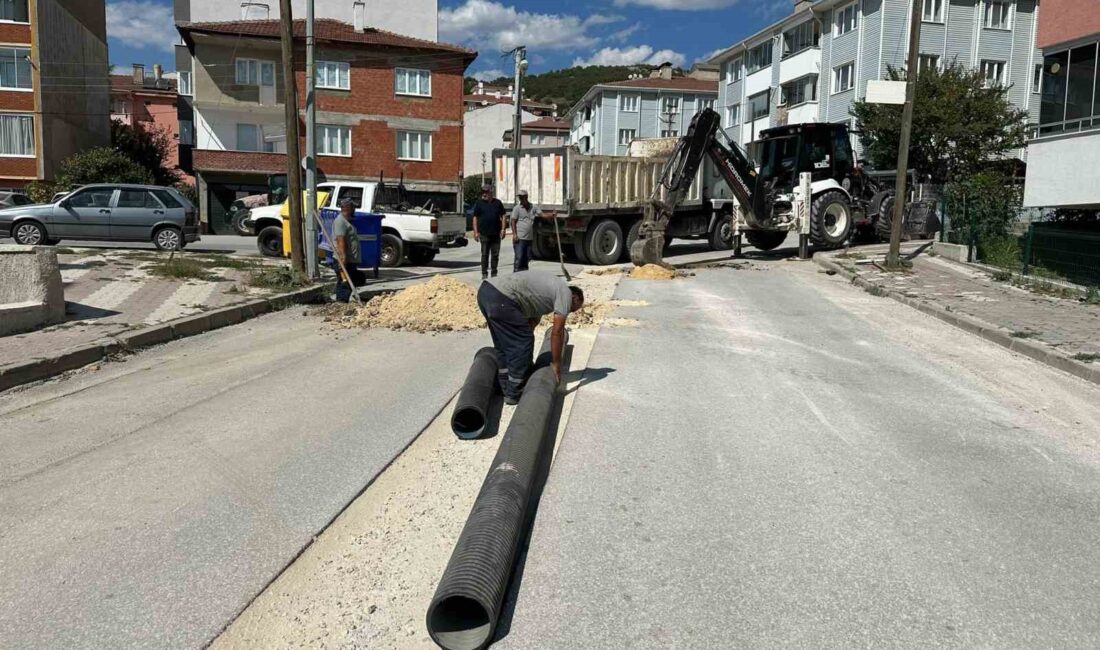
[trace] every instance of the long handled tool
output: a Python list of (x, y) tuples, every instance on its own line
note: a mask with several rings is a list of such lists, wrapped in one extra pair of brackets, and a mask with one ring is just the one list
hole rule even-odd
[(561, 270), (567, 281), (573, 281), (564, 264), (564, 256), (561, 245), (557, 214), (555, 213), (552, 218), (553, 219), (559, 256), (559, 261)]
[(336, 251), (336, 247), (330, 235), (326, 230), (323, 222), (320, 217), (318, 210), (314, 210), (312, 214), (317, 223), (322, 236), (330, 247), (333, 256), (339, 268), (338, 273), (343, 273), (346, 280), (351, 288), (351, 293), (355, 302), (361, 305), (362, 301), (359, 295), (358, 288), (354, 284), (340, 256)]

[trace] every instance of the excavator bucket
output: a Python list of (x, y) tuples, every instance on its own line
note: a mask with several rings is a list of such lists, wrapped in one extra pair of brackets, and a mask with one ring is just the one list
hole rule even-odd
[(640, 237), (632, 244), (630, 252), (631, 260), (633, 264), (640, 267), (649, 264), (663, 265), (662, 254), (664, 246), (664, 236), (656, 234), (645, 238)]

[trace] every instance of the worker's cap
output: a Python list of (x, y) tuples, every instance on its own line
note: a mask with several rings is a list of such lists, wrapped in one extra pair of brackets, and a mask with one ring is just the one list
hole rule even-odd
[(528, 191), (526, 190), (522, 190), (522, 189), (517, 192), (517, 196), (522, 197), (527, 197), (528, 195)]
[(491, 193), (493, 189), (491, 185), (487, 184), (486, 184), (482, 186), (481, 191), (484, 193)]
[(349, 207), (353, 208), (357, 207), (356, 203), (352, 198), (346, 197), (338, 201), (339, 207)]

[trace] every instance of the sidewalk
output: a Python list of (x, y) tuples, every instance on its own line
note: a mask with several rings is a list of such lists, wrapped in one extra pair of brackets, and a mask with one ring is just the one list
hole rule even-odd
[[(887, 273), (871, 264), (871, 260), (881, 260), (887, 251), (884, 245), (852, 249), (850, 256), (839, 253), (817, 254), (814, 260), (827, 269), (839, 272), (867, 290), (892, 297), (1007, 347), (1085, 378), (1100, 382), (1100, 305), (1091, 305), (1080, 301), (1039, 294), (993, 279), (989, 273), (971, 266), (921, 254), (914, 256), (911, 273)], [(904, 250), (915, 252), (918, 247), (909, 243)]]

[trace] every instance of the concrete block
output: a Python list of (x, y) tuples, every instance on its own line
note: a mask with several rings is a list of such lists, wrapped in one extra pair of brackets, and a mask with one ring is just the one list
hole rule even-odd
[(209, 311), (205, 313), (209, 316), (210, 329), (215, 329), (242, 322), (244, 315), (242, 307), (238, 305)]
[(139, 330), (122, 334), (116, 337), (122, 347), (128, 350), (134, 350), (164, 343), (173, 339), (174, 333), (171, 325), (167, 324), (161, 324), (152, 326)]
[(934, 253), (946, 259), (958, 262), (967, 263), (968, 246), (964, 245), (935, 241), (932, 249)]
[(254, 317), (262, 315), (271, 311), (272, 307), (270, 303), (265, 299), (259, 299), (244, 303), (241, 306), (247, 316)]
[(0, 304), (0, 336), (34, 329), (65, 321), (65, 309), (64, 292), (56, 252), (52, 247), (38, 246), (0, 245)]
[(202, 333), (211, 329), (210, 324), (210, 319), (208, 314), (204, 313), (179, 319), (170, 322), (173, 332), (174, 337), (179, 338), (190, 336)]
[(44, 378), (49, 376), (40, 358), (33, 360), (4, 365), (0, 369), (0, 391)]

